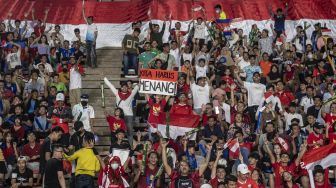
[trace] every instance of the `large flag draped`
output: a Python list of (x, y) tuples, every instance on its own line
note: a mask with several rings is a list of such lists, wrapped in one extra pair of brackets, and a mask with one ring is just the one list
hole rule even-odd
[(336, 165), (336, 144), (332, 143), (331, 144), (315, 149), (309, 151), (303, 156), (302, 163), (301, 163), (304, 168), (308, 170), (310, 170), (314, 169), (314, 166), (319, 165), (320, 165), (324, 168), (326, 168), (333, 165)]
[[(167, 113), (160, 113), (159, 118), (160, 123), (156, 124), (149, 122), (149, 125), (157, 129), (163, 137), (168, 138), (167, 134), (170, 138), (175, 139), (179, 136), (183, 136), (192, 131), (196, 129), (199, 123), (200, 117), (197, 115), (188, 115), (171, 113), (165, 114)], [(195, 140), (196, 136), (196, 134), (191, 134), (189, 139)]]
[[(98, 2), (94, 0), (85, 0), (84, 4), (87, 16), (92, 15), (99, 31), (97, 42), (97, 47), (112, 46), (121, 46), (121, 42), (125, 34), (131, 32), (131, 23), (137, 21), (143, 21), (141, 37), (147, 36), (148, 21), (149, 17), (147, 13), (151, 11), (151, 18), (161, 25), (163, 20), (170, 15), (173, 21), (181, 21), (182, 25), (182, 30), (186, 30), (191, 19), (196, 17), (201, 16), (209, 21), (214, 20), (219, 17), (215, 14), (214, 6), (224, 1), (214, 0), (192, 1), (171, 0), (167, 1), (149, 0), (131, 0), (127, 2)], [(55, 1), (47, 0), (0, 0), (1, 5), (0, 10), (0, 18), (6, 19), (9, 11), (13, 13), (12, 20), (19, 19), (23, 19), (23, 15), (27, 12), (31, 13), (32, 8), (35, 8), (35, 17), (42, 20), (44, 16), (44, 9), (50, 7), (49, 15), (47, 19), (47, 23), (52, 24), (61, 24), (61, 33), (68, 39), (72, 39), (74, 36), (73, 32), (74, 28), (80, 28), (82, 36), (85, 36), (86, 30), (86, 26), (82, 16), (83, 0), (59, 0)], [(289, 11), (286, 20), (286, 34), (289, 40), (295, 35), (295, 26), (302, 25), (305, 21), (309, 24), (320, 22), (323, 26), (325, 22), (335, 36), (336, 30), (336, 2), (332, 0), (288, 0)], [(286, 1), (272, 0), (260, 0), (256, 1), (250, 0), (229, 0), (221, 4), (222, 8), (226, 15), (226, 19), (235, 19), (239, 18), (241, 20), (230, 24), (234, 28), (243, 28), (244, 34), (248, 35), (252, 24), (257, 24), (259, 28), (265, 28), (270, 29), (271, 20), (268, 11), (268, 7), (271, 3), (274, 12), (278, 8), (284, 8)], [(164, 41), (168, 40), (168, 26), (164, 36)], [(191, 12), (191, 7), (199, 7), (193, 14)], [(307, 33), (310, 34), (314, 27), (310, 27)], [(200, 8), (206, 11), (197, 11)], [(27, 20), (32, 20), (30, 15)], [(32, 31), (31, 29), (28, 34)]]

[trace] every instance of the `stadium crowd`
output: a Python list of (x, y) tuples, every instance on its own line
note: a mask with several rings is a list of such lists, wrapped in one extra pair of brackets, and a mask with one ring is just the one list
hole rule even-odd
[[(305, 24), (296, 26), (296, 35), (292, 40), (285, 37), (285, 21), (288, 7), (269, 12), (275, 22), (270, 30), (252, 25), (250, 33), (245, 33), (240, 29), (229, 29), (230, 24), (219, 4), (215, 8), (219, 19), (208, 22), (206, 18), (198, 17), (190, 23), (187, 30), (181, 30), (181, 22), (172, 22), (170, 16), (161, 26), (150, 22), (147, 35), (141, 41), (139, 36), (143, 26), (141, 22), (132, 23), (132, 33), (126, 35), (122, 41), (124, 77), (136, 77), (141, 69), (171, 70), (179, 72), (176, 96), (166, 96), (145, 94), (146, 104), (137, 105), (139, 87), (130, 81), (121, 83), (121, 89), (116, 88), (106, 77), (104, 81), (116, 98), (115, 112), (105, 112), (106, 120), (111, 132), (110, 156), (102, 158), (95, 148), (94, 120), (95, 116), (93, 107), (89, 103), (89, 96), (81, 92), (82, 78), (85, 74), (85, 68), (97, 68), (95, 47), (98, 31), (92, 16), (86, 17), (83, 7), (83, 17), (87, 24), (87, 32), (84, 38), (77, 28), (72, 39), (65, 39), (59, 25), (46, 29), (47, 8), (43, 21), (34, 17), (34, 9), (31, 14), (32, 23), (28, 24), (29, 14), (25, 14), (25, 20), (2, 22), (0, 26), (1, 41), (0, 56), (0, 112), (1, 116), (0, 169), (0, 187), (34, 187), (42, 185), (46, 188), (67, 188), (66, 174), (69, 174), (69, 187), (88, 188), (94, 187), (113, 188), (136, 187), (209, 188), (305, 187), (328, 188), (335, 186), (335, 166), (325, 168), (316, 164), (310, 178), (307, 170), (301, 165), (302, 159), (307, 152), (318, 149), (329, 144), (336, 144), (336, 112), (334, 76), (335, 72), (336, 46), (332, 38), (322, 34), (325, 26), (318, 23), (312, 26)], [(159, 123), (159, 114), (165, 113), (200, 117), (199, 125), (192, 134), (181, 135), (174, 139), (162, 134), (154, 125)], [(147, 123), (148, 128), (143, 133), (134, 131), (135, 118), (141, 115), (141, 121)], [(169, 43), (164, 43), (165, 25), (169, 25)], [(27, 28), (33, 28), (34, 32), (27, 36)], [(306, 32), (309, 27), (315, 27), (312, 33)], [(8, 21), (14, 15), (8, 13)]]

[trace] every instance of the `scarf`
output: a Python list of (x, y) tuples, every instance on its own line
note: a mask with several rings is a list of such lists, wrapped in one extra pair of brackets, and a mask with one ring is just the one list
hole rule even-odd
[(119, 91), (118, 90), (118, 95), (120, 99), (125, 101), (125, 100), (129, 99), (128, 98), (131, 94), (131, 92), (126, 92), (126, 93)]

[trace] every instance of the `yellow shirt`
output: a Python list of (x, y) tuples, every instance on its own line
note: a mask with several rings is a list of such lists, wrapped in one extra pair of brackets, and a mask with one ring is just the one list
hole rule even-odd
[(100, 169), (100, 165), (99, 161), (95, 155), (92, 149), (93, 148), (82, 148), (74, 153), (73, 155), (69, 156), (65, 154), (64, 153), (64, 157), (65, 159), (70, 161), (77, 160), (77, 163), (75, 171), (75, 175), (81, 175), (85, 174), (86, 175), (95, 176), (95, 173), (99, 171)]
[(226, 18), (226, 14), (223, 10), (221, 13), (220, 11), (219, 18), (220, 19), (226, 19), (227, 17)]

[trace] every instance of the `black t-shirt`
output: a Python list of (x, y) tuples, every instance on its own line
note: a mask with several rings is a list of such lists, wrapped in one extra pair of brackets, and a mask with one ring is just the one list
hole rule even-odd
[(53, 158), (51, 158), (51, 159), (47, 161), (45, 168), (44, 186), (44, 188), (59, 188), (61, 187), (58, 179), (58, 174), (56, 174), (60, 171), (63, 172), (63, 165), (62, 160), (57, 159)]
[[(33, 171), (28, 168), (27, 167), (24, 173), (20, 173), (19, 169), (17, 168), (13, 170), (12, 175), (12, 179), (15, 179), (16, 181), (16, 183), (28, 183), (30, 178), (33, 178)], [(31, 188), (31, 186), (19, 186), (19, 188)]]
[(47, 152), (50, 152), (51, 154), (52, 150), (51, 145), (51, 141), (49, 137), (46, 137), (46, 138), (41, 146), (40, 155), (40, 172), (43, 173), (44, 171), (46, 162), (45, 157)]
[(70, 145), (73, 145), (75, 147), (75, 151), (76, 151), (82, 148), (83, 146), (83, 138), (86, 132), (82, 135), (83, 136), (79, 135), (76, 131), (72, 136), (71, 134), (70, 141)]
[(193, 188), (193, 186), (192, 179), (190, 177), (186, 176), (180, 176), (180, 177), (176, 179), (175, 183), (175, 187), (178, 188)]

